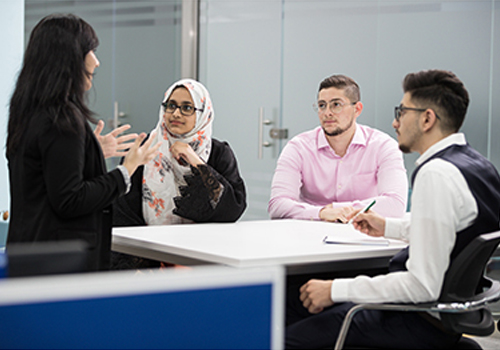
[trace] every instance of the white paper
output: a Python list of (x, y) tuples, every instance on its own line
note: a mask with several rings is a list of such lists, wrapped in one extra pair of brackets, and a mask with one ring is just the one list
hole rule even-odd
[[(331, 235), (326, 236), (323, 241), (324, 243), (333, 244), (343, 244), (366, 245), (377, 245), (388, 246), (390, 241), (383, 237), (372, 237), (359, 232), (352, 229), (347, 229), (347, 230), (343, 232), (338, 232), (338, 231)], [(347, 224), (343, 226), (348, 226)]]

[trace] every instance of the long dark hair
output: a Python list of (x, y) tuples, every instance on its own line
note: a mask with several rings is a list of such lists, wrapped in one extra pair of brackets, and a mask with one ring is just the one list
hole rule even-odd
[(90, 74), (85, 68), (85, 57), (90, 51), (95, 50), (99, 43), (96, 33), (90, 25), (80, 18), (71, 14), (66, 15), (50, 15), (44, 18), (36, 25), (31, 34), (14, 92), (10, 102), (7, 143), (7, 156), (15, 152), (28, 126), (31, 119), (44, 112), (53, 117), (54, 125), (62, 130), (72, 132), (81, 132), (87, 120), (95, 123), (92, 111), (88, 108), (85, 100), (86, 78)]

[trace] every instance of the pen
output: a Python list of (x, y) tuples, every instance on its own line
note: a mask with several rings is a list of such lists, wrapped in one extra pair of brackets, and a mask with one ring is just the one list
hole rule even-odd
[(359, 214), (367, 212), (376, 202), (376, 200), (374, 200), (371, 202), (361, 210), (353, 217), (348, 221), (348, 224), (352, 224), (353, 221)]

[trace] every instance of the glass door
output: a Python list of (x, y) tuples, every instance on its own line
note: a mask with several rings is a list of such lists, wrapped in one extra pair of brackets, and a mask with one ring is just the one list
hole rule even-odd
[(200, 11), (200, 79), (207, 87), (211, 95), (215, 110), (214, 129), (214, 137), (228, 142), (237, 157), (240, 171), (246, 183), (248, 207), (242, 219), (247, 220), (268, 219), (267, 204), (269, 200), (271, 183), (277, 157), (281, 149), (281, 140), (269, 137), (270, 131), (281, 127), (280, 93), (281, 89), (281, 46), (282, 7), (281, 0), (267, 1), (202, 1)]

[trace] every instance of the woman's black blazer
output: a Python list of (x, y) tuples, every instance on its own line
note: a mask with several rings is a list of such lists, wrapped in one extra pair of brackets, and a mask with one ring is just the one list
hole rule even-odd
[(125, 192), (125, 182), (119, 169), (107, 173), (101, 148), (89, 125), (85, 123), (85, 128), (79, 133), (63, 131), (54, 124), (53, 117), (45, 113), (41, 113), (33, 118), (18, 148), (8, 156), (11, 203), (11, 216), (7, 244), (21, 242), (56, 241), (79, 239), (84, 240), (89, 245), (90, 251), (89, 270), (108, 269), (111, 243), (112, 202)]

